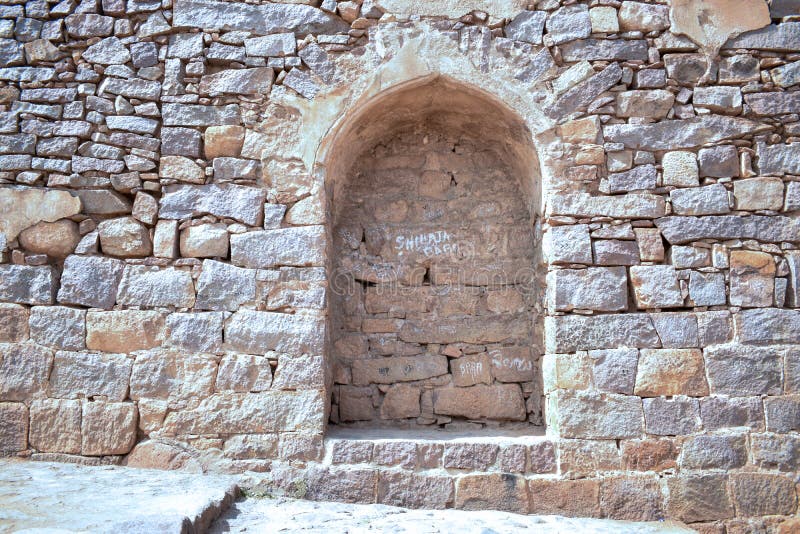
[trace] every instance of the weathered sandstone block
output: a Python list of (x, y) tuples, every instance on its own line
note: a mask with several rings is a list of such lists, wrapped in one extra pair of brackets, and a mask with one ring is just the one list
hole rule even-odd
[(28, 308), (24, 306), (16, 304), (8, 304), (0, 303), (0, 325), (4, 325), (0, 329), (0, 343), (15, 343), (25, 341), (29, 336), (29, 328), (28, 324), (29, 316)]
[(164, 329), (165, 319), (162, 313), (154, 311), (124, 310), (126, 311), (87, 312), (87, 332), (86, 345), (88, 349), (116, 353), (128, 353), (138, 350), (147, 349), (160, 345), (164, 338)]
[(79, 350), (85, 348), (85, 338), (86, 334), (85, 321), (86, 311), (67, 307), (56, 306), (38, 307), (31, 308), (30, 314), (30, 338), (38, 344), (54, 348), (66, 350)]
[(628, 437), (639, 437), (642, 432), (643, 421), (642, 400), (636, 397), (613, 394), (602, 394), (590, 392), (559, 390), (550, 395), (549, 402), (549, 417), (554, 429), (562, 437), (592, 439), (620, 439)]
[(368, 385), (374, 383), (382, 383), (389, 384), (406, 381), (415, 381), (447, 374), (448, 370), (448, 362), (446, 356), (436, 355), (427, 356), (421, 355), (410, 357), (394, 357), (388, 358), (355, 360), (352, 365), (353, 381), (354, 385)]
[(165, 193), (160, 202), (159, 217), (165, 219), (181, 219), (208, 214), (223, 218), (231, 218), (252, 226), (260, 225), (263, 214), (263, 206), (265, 193), (262, 189), (231, 184), (211, 184), (199, 186), (176, 185), (164, 187)]
[(642, 349), (639, 356), (634, 394), (642, 397), (682, 395), (693, 396), (701, 396), (708, 395), (708, 385), (706, 381), (704, 365), (701, 351), (697, 349)]
[(527, 513), (529, 506), (528, 490), (526, 481), (523, 477), (505, 473), (503, 474), (469, 475), (457, 480), (455, 507), (466, 510), (482, 510), (489, 509), (502, 510), (517, 513)]
[(169, 344), (175, 347), (194, 352), (216, 352), (220, 350), (222, 345), (223, 319), (223, 313), (211, 312), (213, 313), (173, 313), (168, 316), (166, 324)]
[(81, 454), (81, 401), (74, 400), (43, 399), (32, 401), (30, 408), (30, 414), (31, 418), (29, 439), (31, 447), (41, 452), (54, 452), (76, 454)]
[(57, 285), (54, 270), (48, 266), (34, 267), (30, 266), (5, 264), (0, 266), (0, 301), (22, 304), (39, 305), (46, 305), (53, 304)]
[(104, 253), (112, 256), (123, 257), (141, 257), (150, 255), (152, 251), (152, 243), (148, 229), (133, 217), (123, 217), (121, 218), (102, 221), (98, 226), (101, 247)]
[(58, 293), (58, 302), (65, 304), (72, 304), (90, 307), (108, 309), (112, 308), (116, 301), (118, 286), (122, 277), (124, 266), (122, 261), (108, 258), (87, 256), (77, 256), (73, 255), (66, 259), (61, 279), (61, 286)]
[(0, 233), (4, 234), (8, 242), (15, 240), (21, 231), (42, 221), (51, 222), (78, 214), (81, 209), (81, 202), (78, 197), (66, 191), (62, 191), (27, 188), (13, 188), (5, 187), (0, 189), (0, 212), (5, 215), (0, 220)]
[(100, 402), (88, 402), (84, 401), (82, 407), (81, 431), (82, 441), (81, 454), (89, 456), (128, 454), (136, 442), (137, 417), (136, 406), (132, 403)]
[(172, 306), (182, 308), (189, 308), (193, 306), (195, 301), (195, 293), (193, 280), (190, 272), (173, 268), (163, 268), (135, 265), (127, 265), (124, 269), (117, 296), (117, 304), (150, 307), (163, 307)]
[(74, 251), (80, 240), (77, 223), (64, 219), (53, 223), (41, 222), (22, 231), (19, 235), (20, 244), (27, 250), (34, 253), (39, 253), (58, 258), (64, 258)]
[(8, 344), (1, 344), (0, 349), (0, 401), (28, 401), (35, 398), (43, 397), (52, 365), (54, 355), (50, 351), (34, 345)]
[(231, 261), (236, 265), (253, 268), (267, 268), (286, 265), (293, 266), (322, 266), (325, 261), (326, 234), (323, 226), (307, 226), (250, 232), (231, 236)]
[(478, 385), (467, 388), (439, 388), (434, 391), (434, 413), (444, 415), (458, 416), (473, 419), (487, 418), (492, 419), (524, 420), (526, 415), (524, 401), (520, 387), (516, 384), (505, 384), (493, 386)]
[(660, 348), (660, 340), (649, 316), (645, 314), (627, 314), (623, 315), (611, 315), (585, 316), (570, 315), (545, 318), (545, 340), (547, 353), (567, 353), (583, 350), (611, 348), (622, 346), (641, 348)]
[(28, 445), (28, 432), (29, 420), (28, 409), (26, 405), (22, 403), (0, 402), (0, 454), (5, 455), (13, 454), (25, 450)]
[(292, 354), (299, 354), (305, 352), (313, 354), (322, 354), (325, 335), (324, 321), (320, 317), (242, 310), (232, 315), (225, 323), (225, 338), (227, 346), (236, 351), (252, 354), (262, 354), (270, 350)]
[(202, 398), (212, 395), (217, 366), (214, 361), (203, 355), (184, 354), (179, 352), (154, 350), (137, 354), (130, 373), (130, 396), (132, 400), (157, 399), (166, 401), (171, 409), (184, 409), (191, 400)]
[(48, 395), (55, 398), (76, 399), (98, 397), (103, 397), (112, 401), (122, 401), (127, 397), (128, 389), (128, 381), (130, 377), (133, 360), (122, 354), (99, 354), (80, 352), (72, 352), (58, 351), (55, 356), (49, 382)]

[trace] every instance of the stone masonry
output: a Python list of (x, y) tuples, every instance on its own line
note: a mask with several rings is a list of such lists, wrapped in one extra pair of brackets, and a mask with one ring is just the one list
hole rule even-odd
[[(702, 532), (797, 532), (800, 433), (800, 3), (795, 0), (560, 1), (556, 0), (286, 0), (279, 2), (196, 0), (11, 0), (0, 5), (0, 452), (4, 455), (80, 462), (241, 473), (305, 498), (440, 508), (482, 508), (638, 520), (677, 519)], [(388, 441), (372, 431), (402, 432)]]

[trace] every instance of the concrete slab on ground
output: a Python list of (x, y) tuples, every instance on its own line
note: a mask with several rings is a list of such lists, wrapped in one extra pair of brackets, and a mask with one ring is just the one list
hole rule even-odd
[(80, 466), (71, 464), (12, 460), (0, 460), (0, 532), (32, 532), (65, 533), (69, 532), (114, 533), (192, 533), (205, 531), (213, 520), (233, 503), (238, 493), (234, 477), (182, 473), (178, 472), (108, 466)]
[(214, 534), (231, 533), (277, 533), (322, 532), (329, 534), (391, 533), (424, 534), (500, 534), (526, 532), (541, 534), (676, 534), (691, 533), (695, 531), (675, 523), (629, 522), (595, 519), (578, 519), (555, 516), (529, 516), (493, 511), (431, 510), (414, 510), (382, 505), (362, 505), (314, 502), (286, 499), (247, 499), (236, 503), (213, 524), (210, 532)]

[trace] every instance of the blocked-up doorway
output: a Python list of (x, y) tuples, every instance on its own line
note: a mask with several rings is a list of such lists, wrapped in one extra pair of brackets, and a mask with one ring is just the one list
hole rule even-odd
[(328, 173), (333, 224), (331, 294), (333, 386), (331, 422), (345, 426), (464, 429), (529, 427), (542, 424), (539, 258), (540, 240), (537, 225), (539, 176), (529, 131), (509, 110), (483, 93), (441, 77), (396, 90), (369, 103), (338, 135)]

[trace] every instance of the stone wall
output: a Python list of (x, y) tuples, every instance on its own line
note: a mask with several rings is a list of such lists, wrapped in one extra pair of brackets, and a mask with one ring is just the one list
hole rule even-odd
[[(36, 0), (0, 5), (0, 447), (6, 455), (240, 471), (298, 469), (311, 488), (325, 487), (331, 477), (319, 468), (329, 411), (341, 421), (341, 394), (350, 379), (337, 363), (329, 332), (347, 318), (332, 294), (334, 265), (343, 257), (334, 229), (356, 160), (373, 147), (387, 123), (370, 114), (382, 105), (396, 124), (420, 120), (413, 89), (442, 80), (452, 108), (479, 118), (467, 129), (471, 142), (493, 147), (516, 181), (530, 225), (532, 270), (547, 288), (527, 303), (524, 318), (502, 321), (502, 347), (530, 339), (533, 356), (543, 338), (541, 383), (553, 464), (533, 471), (530, 449), (521, 453), (525, 467), (512, 469), (493, 456), (482, 467), (493, 476), (460, 482), (446, 506), (473, 506), (470, 496), (506, 488), (562, 503), (579, 484), (603, 516), (629, 517), (626, 494), (644, 498), (651, 517), (674, 516), (709, 532), (796, 529), (800, 412), (800, 219), (800, 91), (800, 26), (796, 1), (676, 0), (672, 4), (609, 0), (595, 3), (365, 0), (361, 3), (307, 0), (265, 4), (191, 0), (65, 0), (59, 3)], [(346, 483), (374, 490), (379, 479), (370, 448)], [(398, 470), (460, 469), (416, 460), (383, 464)], [(443, 388), (459, 389), (449, 363), (430, 377)], [(424, 353), (457, 361), (446, 342), (429, 339)], [(536, 389), (517, 385), (529, 396), (528, 418), (536, 422)], [(361, 351), (367, 362), (400, 355)], [(397, 475), (393, 485), (418, 487), (418, 480)], [(465, 420), (516, 419), (469, 412)]]

